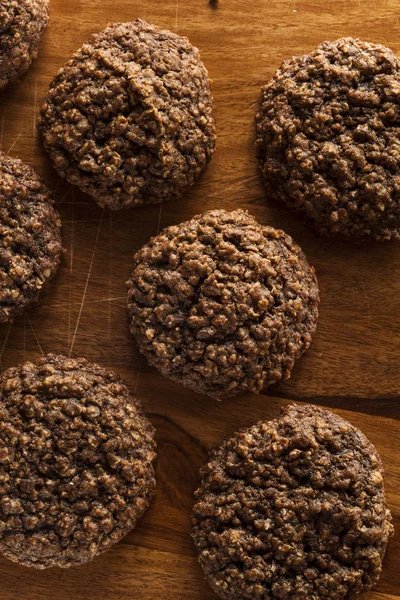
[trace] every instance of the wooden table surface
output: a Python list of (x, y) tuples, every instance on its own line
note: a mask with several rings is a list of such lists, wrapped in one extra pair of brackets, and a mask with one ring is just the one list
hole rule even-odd
[[(157, 429), (158, 450), (157, 473), (158, 486), (154, 502), (133, 533), (91, 564), (68, 570), (53, 569), (43, 572), (20, 568), (0, 558), (0, 600), (128, 600), (211, 600), (216, 598), (204, 580), (190, 538), (190, 515), (198, 470), (211, 447), (242, 426), (277, 416), (280, 407), (291, 401), (310, 402), (331, 407), (362, 429), (379, 450), (385, 463), (387, 494), (397, 533), (389, 545), (380, 584), (364, 600), (395, 600), (400, 598), (400, 256), (400, 244), (391, 243), (356, 246), (319, 239), (304, 228), (300, 220), (265, 197), (254, 156), (254, 116), (262, 83), (272, 75), (283, 59), (309, 51), (322, 41), (349, 35), (385, 44), (400, 54), (400, 0), (257, 0), (221, 0), (215, 9), (204, 0), (51, 0), (51, 19), (35, 65), (20, 84), (3, 92), (0, 97), (1, 149), (34, 165), (54, 192), (63, 220), (64, 258), (60, 272), (41, 303), (13, 325), (0, 327), (0, 369), (52, 352), (86, 357), (118, 371), (141, 399), (145, 409)], [(311, 348), (297, 364), (290, 380), (257, 396), (248, 394), (220, 404), (164, 379), (140, 357), (128, 332), (124, 284), (129, 274), (133, 253), (161, 228), (181, 221), (210, 208), (248, 208), (261, 222), (285, 229), (302, 246), (319, 279), (321, 295), (319, 327)], [(91, 34), (104, 28), (109, 22), (133, 20), (138, 17), (187, 36), (199, 49), (212, 79), (218, 139), (216, 153), (205, 174), (184, 199), (169, 204), (110, 214), (56, 176), (39, 142), (34, 122), (53, 74)]]

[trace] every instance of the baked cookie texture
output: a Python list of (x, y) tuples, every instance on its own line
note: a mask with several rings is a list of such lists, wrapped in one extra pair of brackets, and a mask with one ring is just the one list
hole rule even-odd
[(49, 16), (49, 0), (0, 0), (0, 90), (19, 79), (29, 68), (33, 60), (37, 57), (38, 53), (40, 40), (48, 22)]
[(216, 139), (212, 110), (212, 102), (208, 75), (197, 50), (187, 39), (140, 20), (129, 23), (118, 23), (91, 37), (54, 78), (42, 109), (38, 124), (45, 147), (59, 175), (89, 194), (102, 206), (115, 210), (126, 207), (161, 202), (182, 196), (202, 172), (213, 153)]
[(368, 239), (381, 241), (400, 238), (400, 59), (384, 46), (344, 37), (334, 42), (324, 42), (309, 54), (284, 61), (272, 79), (264, 86), (256, 126), (257, 131), (256, 148), (268, 194), (298, 211), (320, 234), (354, 240)]
[(201, 472), (193, 514), (193, 538), (204, 573), (215, 592), (226, 600), (290, 599), (303, 600), (353, 600), (376, 583), (381, 573), (383, 556), (393, 529), (384, 491), (382, 463), (376, 449), (358, 429), (340, 417), (318, 407), (293, 405), (283, 409), (277, 419), (242, 430), (213, 450)]
[(141, 249), (134, 257), (132, 274), (128, 282), (128, 307), (131, 331), (141, 352), (162, 374), (196, 391), (220, 399), (244, 392), (260, 392), (263, 387), (289, 377), (296, 359), (309, 347), (317, 324), (319, 295), (316, 277), (300, 248), (282, 231), (261, 225), (247, 212), (240, 210), (231, 212), (214, 210), (193, 217), (190, 221), (166, 228)]
[(62, 248), (61, 231), (61, 220), (58, 212), (53, 205), (53, 200), (49, 191), (33, 169), (19, 160), (0, 152), (0, 323), (11, 322), (29, 306), (37, 302), (42, 292), (56, 273), (59, 267)]
[(54, 566), (67, 567), (88, 562), (117, 542), (130, 531), (147, 508), (155, 490), (153, 462), (155, 455), (154, 429), (142, 412), (140, 404), (117, 375), (83, 359), (71, 359), (50, 354), (34, 363), (30, 362), (8, 370), (0, 376), (0, 483), (2, 491), (0, 502), (0, 552), (7, 558), (22, 565), (43, 569)]

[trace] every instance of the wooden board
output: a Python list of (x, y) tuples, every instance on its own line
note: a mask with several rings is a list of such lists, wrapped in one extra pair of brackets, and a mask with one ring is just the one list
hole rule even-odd
[[(221, 0), (215, 10), (204, 0), (51, 0), (52, 14), (37, 63), (20, 84), (0, 95), (1, 149), (34, 165), (54, 192), (63, 218), (65, 255), (58, 277), (40, 305), (13, 325), (0, 327), (0, 364), (1, 369), (50, 351), (83, 356), (117, 370), (141, 399), (157, 431), (159, 454), (157, 466), (158, 485), (155, 501), (135, 531), (113, 549), (89, 565), (65, 571), (34, 572), (0, 559), (0, 600), (120, 600), (124, 599), (209, 600), (216, 598), (204, 581), (189, 537), (189, 520), (198, 469), (205, 459), (207, 450), (238, 428), (278, 415), (280, 407), (290, 401), (307, 401), (332, 407), (362, 429), (378, 447), (385, 463), (388, 497), (397, 530), (386, 555), (383, 575), (376, 590), (366, 595), (365, 600), (393, 600), (400, 599), (400, 366), (400, 245), (395, 243), (357, 247), (319, 239), (304, 228), (297, 218), (265, 197), (254, 157), (254, 115), (261, 85), (287, 56), (307, 52), (323, 40), (350, 35), (385, 44), (400, 54), (400, 0), (257, 0)], [(182, 221), (199, 212), (217, 207), (232, 209), (236, 207), (248, 208), (262, 223), (282, 227), (301, 244), (318, 275), (322, 297), (319, 327), (314, 343), (295, 368), (291, 380), (257, 397), (249, 395), (219, 404), (164, 379), (141, 359), (128, 332), (125, 304), (125, 285), (133, 253), (162, 227)], [(100, 30), (110, 21), (125, 21), (139, 17), (185, 35), (199, 48), (212, 78), (218, 134), (218, 149), (206, 173), (185, 199), (173, 203), (112, 214), (98, 208), (95, 203), (56, 177), (38, 141), (34, 123), (51, 77), (92, 32)]]

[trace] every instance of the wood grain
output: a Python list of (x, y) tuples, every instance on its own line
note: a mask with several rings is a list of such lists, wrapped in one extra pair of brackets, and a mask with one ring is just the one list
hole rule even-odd
[[(400, 596), (400, 421), (400, 246), (394, 243), (356, 246), (323, 240), (306, 230), (297, 218), (265, 197), (254, 157), (254, 117), (261, 84), (270, 77), (283, 59), (309, 50), (322, 41), (350, 35), (385, 44), (400, 53), (400, 1), (392, 0), (257, 0), (220, 0), (216, 9), (205, 0), (118, 0), (51, 0), (52, 14), (38, 61), (20, 84), (3, 92), (0, 98), (0, 148), (34, 165), (54, 192), (63, 219), (65, 256), (60, 272), (41, 304), (11, 326), (0, 327), (0, 369), (51, 351), (83, 356), (117, 370), (141, 399), (157, 431), (159, 454), (157, 465), (158, 486), (155, 501), (135, 531), (113, 549), (89, 565), (67, 571), (34, 572), (0, 559), (0, 600), (70, 599), (149, 600), (159, 596), (166, 600), (210, 600), (215, 597), (204, 581), (190, 539), (189, 521), (198, 468), (205, 459), (207, 450), (237, 429), (277, 415), (280, 407), (293, 400), (328, 405), (362, 429), (375, 443), (385, 462), (388, 497), (398, 533), (389, 545), (383, 574), (377, 589), (364, 597), (368, 600), (398, 600)], [(317, 271), (322, 297), (319, 327), (313, 345), (297, 365), (290, 380), (258, 396), (244, 396), (220, 404), (190, 392), (164, 379), (140, 358), (128, 332), (125, 305), (125, 285), (133, 253), (159, 229), (211, 208), (231, 208), (247, 208), (262, 222), (283, 228), (299, 242)], [(217, 151), (204, 176), (183, 201), (111, 214), (56, 177), (37, 137), (34, 122), (52, 76), (92, 32), (101, 30), (108, 22), (129, 20), (138, 17), (185, 35), (198, 47), (212, 77), (218, 135)]]

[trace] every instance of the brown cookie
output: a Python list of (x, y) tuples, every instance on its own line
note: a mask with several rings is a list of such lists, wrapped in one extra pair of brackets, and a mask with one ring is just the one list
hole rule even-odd
[(400, 59), (384, 46), (344, 37), (334, 42), (324, 42), (310, 54), (286, 60), (263, 89), (260, 110), (257, 116), (257, 152), (268, 193), (303, 214), (307, 221), (321, 234), (357, 240), (366, 238), (378, 240), (398, 239), (400, 235)]
[(2, 491), (0, 502), (0, 552), (9, 559), (22, 565), (42, 569), (54, 566), (68, 567), (89, 561), (118, 541), (133, 528), (148, 506), (155, 489), (153, 462), (155, 455), (154, 429), (143, 414), (140, 405), (117, 375), (83, 359), (69, 359), (62, 356), (49, 355), (33, 363), (29, 362), (8, 370), (0, 376), (0, 479)]
[(131, 23), (116, 24), (93, 36), (89, 40), (57, 74), (51, 85), (38, 122), (45, 147), (59, 175), (89, 194), (101, 205), (115, 210), (126, 207), (159, 202), (180, 197), (195, 181), (213, 154), (215, 143), (215, 134), (208, 74), (200, 59), (198, 50), (191, 45), (188, 39), (139, 20)]
[(330, 412), (313, 406), (292, 406), (284, 409), (278, 418), (243, 430), (224, 442), (210, 454), (209, 460), (202, 470), (193, 513), (193, 537), (204, 573), (215, 592), (226, 600), (353, 600), (376, 584), (381, 572), (383, 558), (389, 538), (393, 530), (384, 492), (382, 463), (376, 449), (356, 427)]
[(258, 393), (264, 387), (289, 376), (295, 361), (309, 346), (316, 328), (319, 298), (317, 280), (301, 249), (282, 231), (262, 226), (248, 213), (241, 210), (230, 212), (214, 210), (194, 217), (189, 221), (167, 228), (154, 238), (134, 256), (132, 276), (128, 282), (128, 305), (131, 330), (142, 353), (162, 374), (196, 391), (218, 398), (232, 396), (244, 391)]
[(47, 25), (49, 17), (49, 0), (0, 0), (0, 90), (9, 84), (19, 79), (29, 68), (32, 62), (37, 56), (41, 37)]
[(0, 152), (0, 319), (0, 323), (11, 322), (29, 306), (37, 301), (41, 293), (55, 274), (59, 266), (62, 246), (60, 216), (54, 207), (50, 192), (33, 169), (19, 160)]

